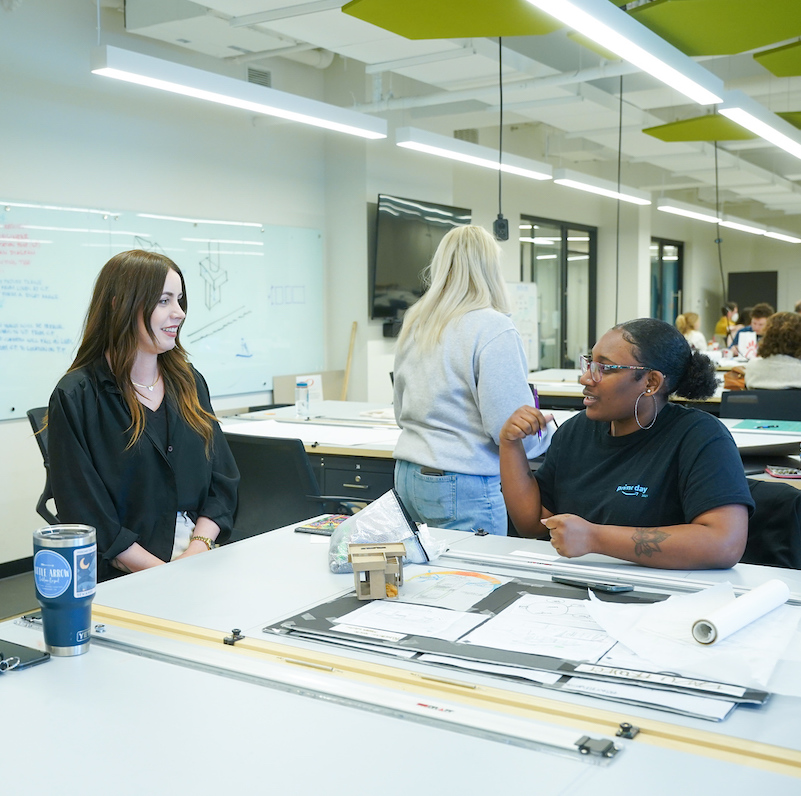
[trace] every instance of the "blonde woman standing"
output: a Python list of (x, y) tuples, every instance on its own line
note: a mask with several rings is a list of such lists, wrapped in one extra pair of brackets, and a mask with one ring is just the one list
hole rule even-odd
[[(501, 269), (499, 245), (487, 231), (477, 226), (459, 226), (450, 231), (441, 242), (427, 270), (428, 291), (407, 311), (398, 341), (394, 369), (394, 407), (396, 419), (402, 430), (395, 452), (395, 487), (413, 519), (433, 526), (463, 530), (478, 530), (505, 536), (507, 529), (507, 515), (500, 489), (499, 434), (506, 419), (521, 404), (533, 405), (522, 341), (510, 317), (510, 302)], [(526, 443), (527, 456), (535, 457), (546, 450), (553, 424)]]

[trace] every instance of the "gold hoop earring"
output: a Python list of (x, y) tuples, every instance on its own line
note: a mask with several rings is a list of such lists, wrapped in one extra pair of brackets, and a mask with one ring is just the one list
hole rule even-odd
[(658, 412), (656, 395), (651, 396), (654, 401), (654, 415), (652, 420), (649, 425), (643, 426), (640, 422), (638, 415), (638, 407), (640, 399), (651, 390), (643, 391), (638, 397), (635, 403), (634, 412), (634, 417), (636, 422), (640, 429), (647, 430), (651, 428), (655, 423)]

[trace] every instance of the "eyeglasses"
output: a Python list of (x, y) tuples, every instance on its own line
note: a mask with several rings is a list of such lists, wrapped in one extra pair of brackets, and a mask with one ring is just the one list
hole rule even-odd
[(580, 355), (580, 363), (581, 375), (583, 375), (589, 370), (593, 381), (597, 383), (601, 381), (603, 374), (608, 371), (615, 371), (624, 369), (635, 370), (654, 370), (645, 366), (634, 366), (618, 365), (601, 363), (592, 360), (589, 356)]

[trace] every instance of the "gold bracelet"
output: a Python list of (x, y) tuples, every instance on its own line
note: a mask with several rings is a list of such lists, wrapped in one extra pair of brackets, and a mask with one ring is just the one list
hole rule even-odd
[(207, 537), (192, 535), (190, 539), (190, 543), (195, 540), (203, 542), (206, 546), (209, 551), (215, 546), (214, 541)]

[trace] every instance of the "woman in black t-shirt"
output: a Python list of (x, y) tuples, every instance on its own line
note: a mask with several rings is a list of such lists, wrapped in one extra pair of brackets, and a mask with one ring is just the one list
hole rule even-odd
[(507, 508), (518, 531), (525, 536), (549, 536), (558, 553), (568, 558), (598, 552), (653, 567), (685, 569), (726, 568), (738, 562), (746, 545), (748, 514), (754, 508), (737, 449), (727, 429), (713, 415), (667, 402), (672, 393), (698, 401), (713, 395), (716, 385), (712, 363), (701, 353), (692, 351), (683, 336), (672, 326), (656, 319), (639, 319), (616, 326), (601, 337), (582, 364), (585, 409), (558, 429), (541, 468), (533, 478), (522, 451), (522, 440), (546, 425), (542, 414), (528, 406), (521, 407), (509, 418), (501, 433), (501, 481)]

